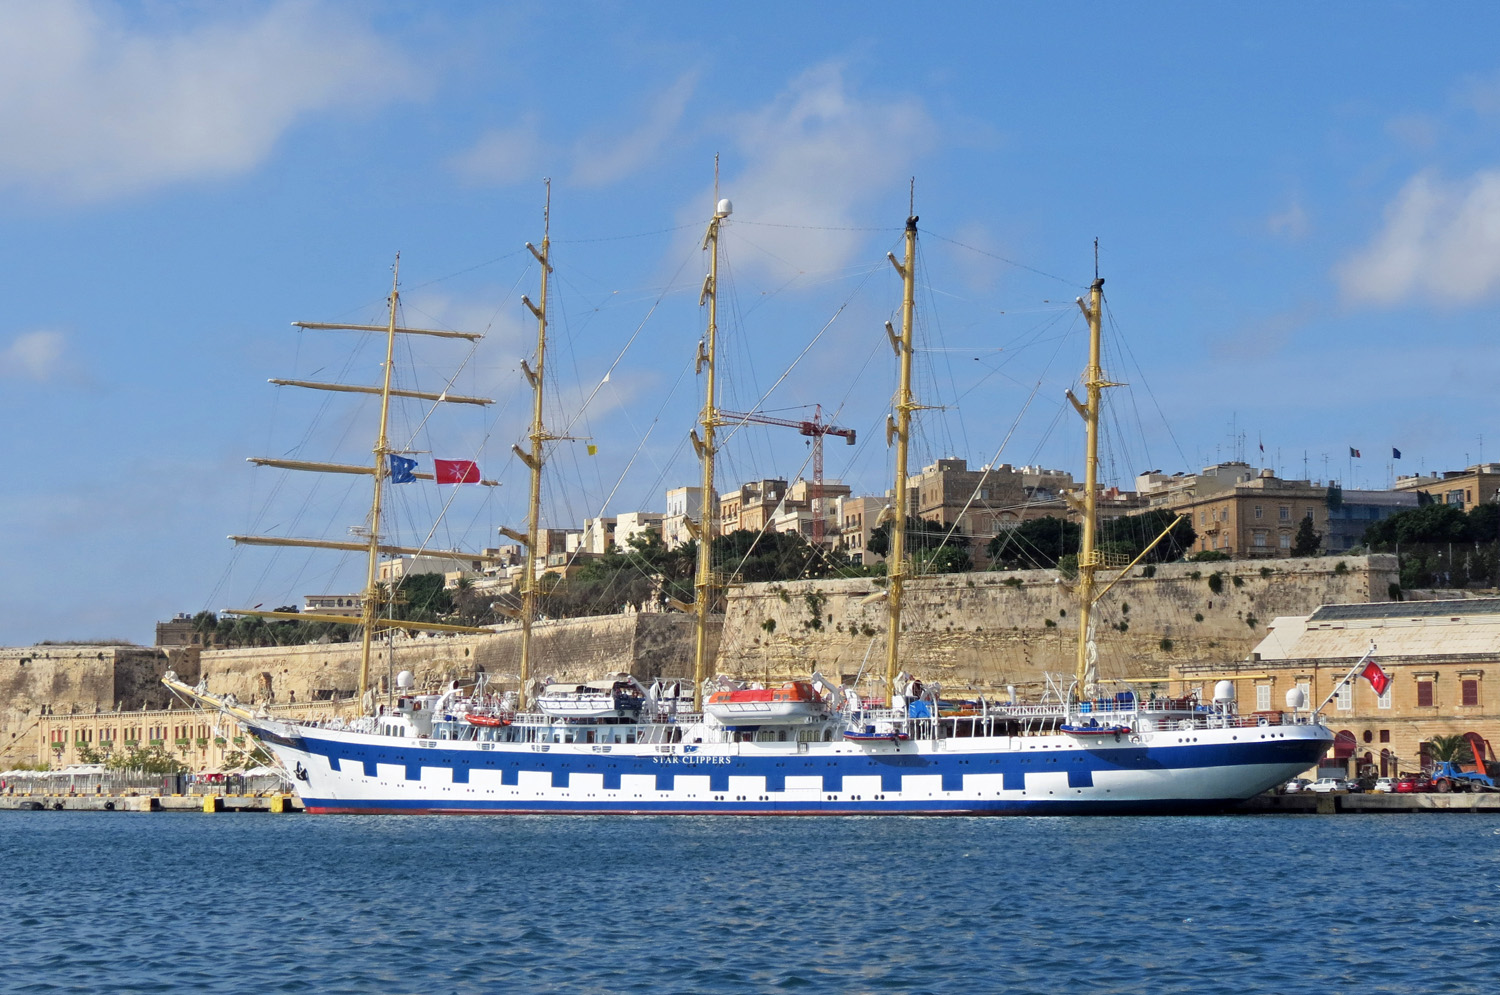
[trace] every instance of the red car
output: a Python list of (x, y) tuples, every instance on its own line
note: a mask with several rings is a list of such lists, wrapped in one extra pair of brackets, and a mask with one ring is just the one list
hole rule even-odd
[(1395, 793), (1427, 793), (1433, 791), (1433, 782), (1428, 778), (1418, 775), (1404, 775), (1395, 782)]

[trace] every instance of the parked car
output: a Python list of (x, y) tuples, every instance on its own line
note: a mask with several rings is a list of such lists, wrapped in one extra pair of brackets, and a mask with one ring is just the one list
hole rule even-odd
[(1429, 778), (1419, 775), (1404, 775), (1397, 779), (1395, 789), (1396, 793), (1427, 793), (1433, 790), (1432, 783)]
[(1397, 778), (1383, 777), (1376, 781), (1372, 791), (1376, 793), (1395, 793)]
[(1281, 791), (1283, 794), (1288, 793), (1297, 793), (1307, 790), (1309, 786), (1312, 782), (1308, 779), (1304, 778), (1295, 778), (1285, 783), (1282, 787)]
[(1349, 783), (1345, 778), (1326, 777), (1318, 779), (1304, 790), (1321, 793), (1347, 792)]

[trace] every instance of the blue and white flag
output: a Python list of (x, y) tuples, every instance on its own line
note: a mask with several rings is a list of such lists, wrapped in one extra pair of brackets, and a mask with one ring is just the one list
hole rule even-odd
[(416, 460), (389, 453), (390, 471), (389, 475), (391, 483), (398, 484), (412, 482), (417, 480), (413, 472), (417, 466)]

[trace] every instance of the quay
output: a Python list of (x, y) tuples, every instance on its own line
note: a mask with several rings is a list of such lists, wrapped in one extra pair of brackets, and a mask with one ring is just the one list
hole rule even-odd
[(253, 795), (212, 794), (202, 795), (82, 795), (56, 794), (22, 794), (11, 796), (0, 796), (0, 810), (121, 812), (263, 812), (277, 814), (302, 813), (302, 802), (291, 794)]
[(1230, 810), (1236, 814), (1277, 814), (1405, 813), (1418, 812), (1500, 813), (1500, 793), (1455, 793), (1449, 794), (1427, 793), (1402, 794), (1384, 793), (1322, 793), (1301, 792), (1292, 794), (1263, 794), (1240, 803)]

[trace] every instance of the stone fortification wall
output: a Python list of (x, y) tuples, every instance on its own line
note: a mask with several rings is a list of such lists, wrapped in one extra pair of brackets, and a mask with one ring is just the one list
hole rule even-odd
[[(564, 680), (587, 680), (627, 671), (646, 682), (659, 677), (692, 676), (693, 620), (683, 615), (631, 614), (538, 622), (533, 628), (532, 673), (537, 679), (551, 676)], [(307, 702), (337, 694), (352, 697), (358, 688), (360, 647), (353, 643), (243, 649), (211, 650), (202, 652), (202, 672), (214, 693), (233, 693), (244, 701), (287, 701)], [(371, 667), (372, 686), (391, 673), (412, 670), (419, 686), (471, 679), (480, 668), (497, 688), (515, 688), (519, 675), (520, 630), (514, 627), (483, 635), (396, 636), (392, 655), (380, 644)]]
[[(1397, 576), (1394, 556), (1164, 564), (1149, 577), (1137, 567), (1095, 609), (1100, 671), (1106, 676), (1163, 676), (1171, 663), (1226, 661), (1246, 658), (1276, 615), (1306, 614), (1320, 604), (1383, 601)], [(953, 688), (993, 689), (1040, 682), (1044, 671), (1071, 673), (1074, 667), (1077, 611), (1073, 590), (1053, 570), (941, 575), (907, 583), (903, 615), (902, 668)], [(787, 680), (820, 669), (831, 678), (860, 672), (884, 674), (886, 608), (883, 600), (865, 600), (882, 588), (872, 579), (756, 584), (737, 589), (729, 603), (717, 671), (760, 680)]]
[[(134, 710), (165, 707), (170, 696), (158, 680), (168, 664), (168, 653), (158, 648), (73, 645), (40, 645), (21, 648), (0, 648), (0, 763), (34, 761), (34, 744), (28, 734), (44, 709), (54, 714), (88, 711)], [(184, 658), (178, 671), (195, 676), (194, 662)]]

